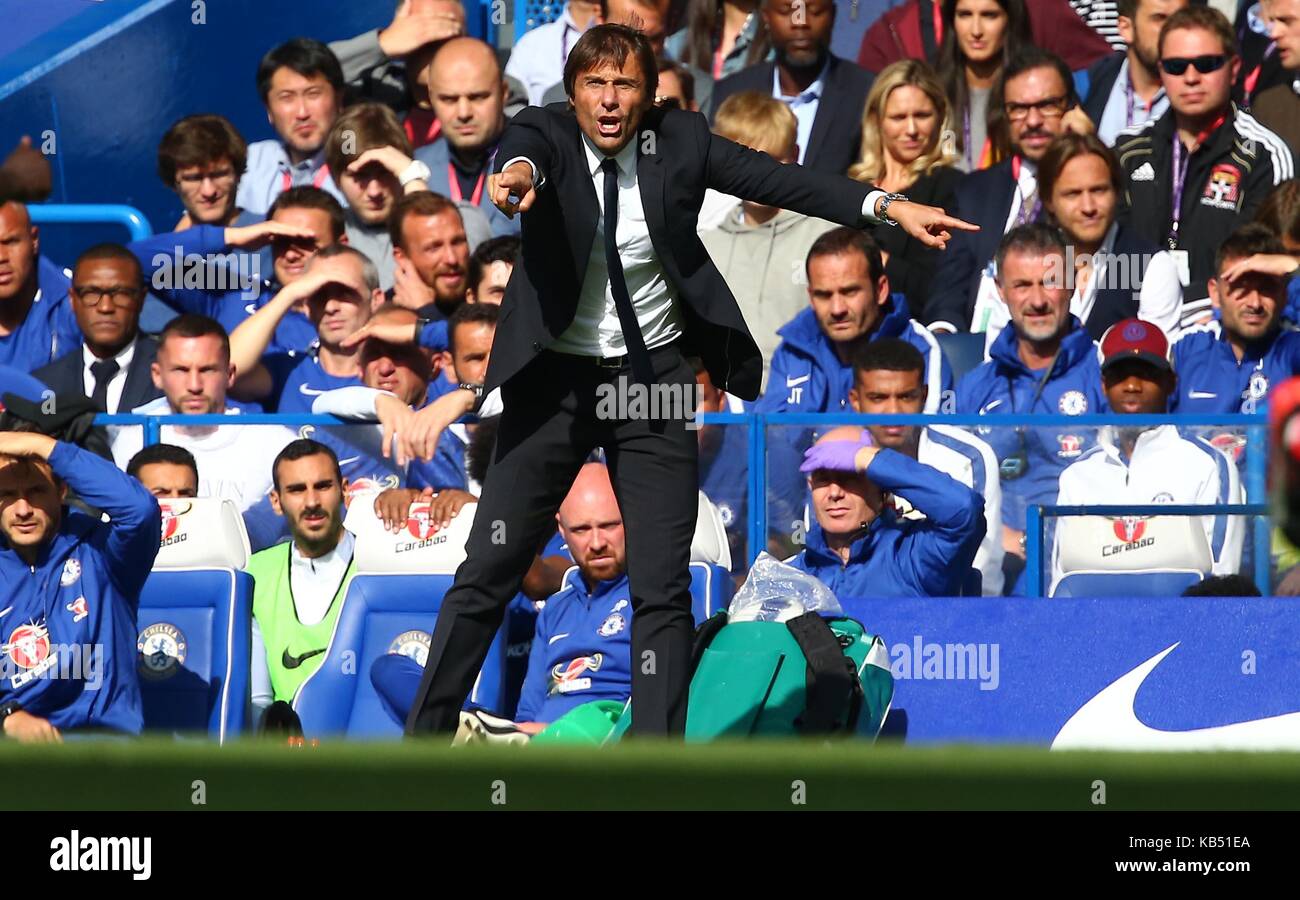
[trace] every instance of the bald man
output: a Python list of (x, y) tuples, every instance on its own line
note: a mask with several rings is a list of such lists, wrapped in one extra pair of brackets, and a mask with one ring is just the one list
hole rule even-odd
[(31, 221), (25, 204), (11, 201), (0, 205), (0, 363), (28, 373), (47, 364), (80, 346), (82, 337), (68, 294), (70, 281), (60, 268), (40, 255), (39, 230)]
[(472, 37), (458, 37), (447, 41), (438, 49), (429, 65), (427, 80), (432, 109), (441, 123), (441, 136), (416, 151), (415, 158), (426, 164), (432, 173), (427, 182), (432, 191), (448, 196), (457, 203), (469, 203), (480, 208), (487, 216), (493, 236), (519, 234), (521, 220), (507, 218), (491, 201), (485, 186), (496, 147), (506, 124), (505, 107), (508, 90), (495, 51), (489, 44)]
[[(806, 473), (815, 520), (807, 535), (806, 549), (789, 564), (817, 577), (841, 598), (893, 596), (954, 596), (970, 585), (973, 560), (986, 531), (983, 497), (945, 474), (896, 451), (875, 447), (868, 431), (855, 425), (831, 429), (806, 451), (801, 471)], [(927, 517), (920, 522), (899, 518), (888, 495), (900, 497)]]
[[(537, 620), (528, 667), (513, 723), (490, 714), (470, 713), (461, 714), (461, 735), (471, 733), (491, 741), (518, 742), (581, 704), (598, 700), (625, 702), (631, 694), (630, 645), (632, 614), (622, 518), (606, 467), (600, 463), (584, 464), (556, 515), (559, 530), (578, 569), (547, 601)], [(407, 657), (394, 654), (380, 657), (371, 668), (372, 682), (395, 722), (404, 723), (422, 675), (422, 668)]]

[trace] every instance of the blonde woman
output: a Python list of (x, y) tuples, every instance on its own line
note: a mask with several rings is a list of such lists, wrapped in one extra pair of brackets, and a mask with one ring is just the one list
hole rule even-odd
[[(922, 61), (902, 60), (887, 66), (877, 77), (868, 96), (862, 121), (861, 160), (849, 169), (848, 175), (856, 180), (871, 183), (886, 191), (906, 194), (909, 200), (947, 208), (951, 205), (955, 186), (964, 174), (953, 166), (959, 158), (954, 146), (947, 97), (934, 71)], [(921, 321), (931, 278), (939, 263), (939, 252), (926, 247), (899, 229), (884, 225), (874, 228), (873, 236), (886, 257), (886, 271), (892, 292), (905, 294), (911, 314)]]

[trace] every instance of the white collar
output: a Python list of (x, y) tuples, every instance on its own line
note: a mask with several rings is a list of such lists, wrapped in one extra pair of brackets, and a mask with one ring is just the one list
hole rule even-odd
[(827, 58), (815, 81), (797, 95), (789, 96), (785, 95), (781, 89), (780, 82), (780, 71), (778, 66), (773, 65), (773, 96), (786, 102), (796, 101), (809, 102), (820, 99), (823, 93), (825, 79), (828, 72), (831, 57), (828, 51)]
[[(1133, 459), (1148, 451), (1155, 449), (1155, 445), (1182, 439), (1175, 425), (1167, 424), (1144, 429), (1138, 436), (1134, 446)], [(1126, 464), (1121, 456), (1118, 440), (1118, 433), (1120, 426), (1108, 425), (1099, 429), (1097, 437), (1098, 444), (1113, 461), (1121, 465), (1131, 465), (1133, 458)]]
[[(614, 158), (621, 175), (627, 175), (635, 172), (636, 158), (636, 140), (635, 135)], [(581, 136), (584, 149), (588, 162), (588, 172), (593, 178), (598, 173), (603, 162), (607, 157), (596, 148), (587, 135), (584, 132)]]
[(352, 561), (355, 541), (351, 533), (344, 529), (338, 543), (333, 549), (318, 557), (308, 558), (302, 555), (294, 541), (291, 545), (290, 560), (291, 572), (296, 570), (301, 575), (310, 577), (339, 568), (345, 568)]
[[(136, 337), (124, 348), (112, 357), (119, 367), (119, 373), (126, 371), (132, 361), (137, 343), (140, 338)], [(87, 345), (83, 342), (82, 348), (83, 352), (83, 366), (88, 371), (94, 362), (98, 362), (99, 358), (92, 353)]]

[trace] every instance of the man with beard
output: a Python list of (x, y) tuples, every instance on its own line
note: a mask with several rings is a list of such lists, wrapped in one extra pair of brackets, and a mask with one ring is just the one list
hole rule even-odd
[(448, 318), (466, 299), (470, 248), (462, 215), (456, 205), (446, 197), (430, 192), (418, 192), (402, 198), (395, 206), (389, 223), (396, 264), (395, 281), (391, 299), (400, 306), (417, 311), (422, 317), (437, 320)]
[(831, 0), (763, 0), (761, 11), (775, 51), (775, 60), (751, 66), (717, 83), (712, 100), (716, 109), (732, 94), (744, 91), (766, 92), (788, 104), (798, 120), (797, 139), (799, 164), (821, 171), (842, 175), (860, 157), (861, 117), (873, 76), (850, 61), (835, 56), (829, 51), (836, 10)]
[[(1096, 445), (1061, 473), (1058, 505), (1105, 504), (1109, 505), (1166, 503), (1217, 505), (1242, 503), (1243, 497), (1237, 469), (1227, 456), (1204, 438), (1184, 437), (1174, 424), (1147, 427), (1106, 426), (1099, 430)], [(1169, 361), (1169, 344), (1159, 326), (1131, 317), (1112, 326), (1101, 341), (1101, 378), (1110, 407), (1115, 414), (1165, 415), (1178, 380)], [(1244, 530), (1241, 517), (1217, 516), (1199, 517), (1214, 561), (1212, 573), (1219, 576), (1238, 573)], [(1061, 576), (1059, 552), (1053, 554), (1052, 583)], [(1062, 531), (1068, 520), (1057, 519), (1057, 551)]]
[(1120, 131), (1160, 117), (1168, 110), (1169, 102), (1160, 78), (1158, 44), (1161, 27), (1171, 14), (1187, 5), (1188, 0), (1118, 0), (1118, 31), (1127, 44), (1127, 51), (1118, 51), (1102, 58), (1088, 70), (1088, 89), (1084, 109), (1097, 127), (1097, 136), (1107, 145), (1113, 145)]
[(276, 512), (286, 519), (292, 540), (253, 554), (246, 571), (254, 578), (252, 672), (253, 705), (264, 709), (274, 701), (291, 702), (296, 690), (321, 664), (353, 572), (354, 537), (343, 528), (343, 500), (347, 485), (341, 474), (337, 457), (328, 447), (310, 439), (298, 439), (286, 446), (273, 462), (271, 502)]

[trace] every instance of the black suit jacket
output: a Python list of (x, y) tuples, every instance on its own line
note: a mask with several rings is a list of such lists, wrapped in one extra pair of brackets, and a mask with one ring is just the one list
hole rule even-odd
[[(790, 165), (712, 134), (703, 114), (653, 108), (646, 115), (635, 138), (638, 148), (637, 179), (651, 240), (667, 279), (676, 287), (685, 325), (684, 351), (701, 356), (715, 384), (746, 400), (758, 397), (763, 362), (735, 300), (697, 235), (697, 218), (706, 188), (848, 225), (860, 224), (862, 206), (872, 186)], [(504, 133), (496, 158), (498, 168), (518, 156), (535, 163), (545, 179), (530, 210), (522, 215), (522, 264), (515, 267), (505, 294), (486, 379), (487, 391), (507, 382), (572, 324), (593, 243), (598, 240), (599, 206), (577, 121), (566, 103), (527, 108), (514, 117)]]
[(955, 204), (948, 214), (980, 226), (980, 232), (955, 231), (948, 244), (931, 285), (929, 300), (920, 318), (923, 323), (948, 322), (959, 332), (969, 330), (981, 275), (988, 261), (992, 259), (1002, 238), (1016, 190), (1010, 159), (989, 168), (971, 173), (957, 184), (954, 193)]
[[(862, 115), (874, 76), (853, 62), (831, 55), (822, 95), (802, 163), (805, 167), (840, 175), (859, 159)], [(744, 69), (715, 84), (712, 100), (714, 114), (726, 98), (739, 92), (756, 91), (771, 96), (775, 62), (764, 62)]]
[[(151, 365), (155, 359), (158, 345), (155, 339), (141, 334), (128, 370), (117, 413), (127, 413), (136, 407), (162, 396), (162, 392), (155, 387), (151, 374)], [(82, 347), (77, 349), (31, 373), (58, 395), (72, 394), (87, 397), (84, 384)]]
[(1138, 265), (1138, 271), (1126, 279), (1107, 275), (1106, 284), (1115, 283), (1114, 287), (1100, 286), (1096, 293), (1093, 306), (1084, 325), (1094, 340), (1100, 340), (1108, 328), (1124, 319), (1138, 316), (1140, 301), (1139, 293), (1132, 288), (1132, 283), (1145, 283), (1146, 270), (1152, 256), (1163, 249), (1154, 243), (1142, 237), (1130, 228), (1120, 223), (1111, 253)]

